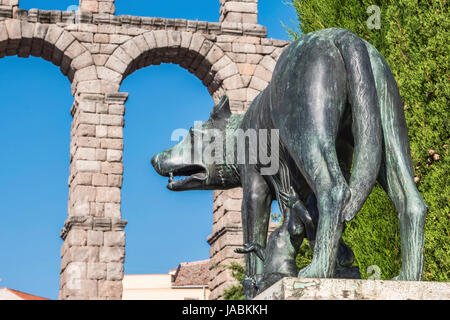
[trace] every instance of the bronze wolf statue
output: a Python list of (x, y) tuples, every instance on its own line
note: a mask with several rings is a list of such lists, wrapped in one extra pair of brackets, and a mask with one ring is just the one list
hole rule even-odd
[[(401, 99), (396, 82), (384, 58), (374, 47), (348, 30), (332, 28), (306, 34), (286, 48), (278, 60), (270, 85), (255, 98), (245, 115), (231, 114), (227, 96), (223, 98), (214, 108), (208, 121), (190, 130), (190, 134), (178, 144), (154, 157), (152, 163), (158, 174), (169, 177), (169, 189), (175, 191), (199, 189), (225, 189), (243, 186), (242, 215), (244, 246), (236, 252), (246, 253), (246, 275), (244, 287), (247, 298), (251, 298), (272, 283), (285, 276), (297, 276), (295, 257), (305, 235), (313, 246), (314, 257), (311, 264), (297, 273), (298, 277), (315, 278), (333, 278), (338, 265), (350, 266), (354, 259), (353, 252), (340, 240), (346, 222), (354, 218), (368, 197), (376, 181), (380, 183), (398, 210), (402, 250), (402, 268), (398, 280), (421, 280), (423, 270), (424, 224), (427, 208), (415, 185), (406, 123)], [(279, 151), (279, 170), (272, 174), (263, 174), (262, 170), (267, 167), (261, 161), (240, 163), (226, 151), (221, 162), (210, 160), (219, 153), (204, 151), (214, 142), (213, 138), (196, 150), (193, 141), (210, 130), (218, 131), (227, 139), (234, 131), (263, 130), (276, 130), (277, 141), (271, 138), (267, 144)], [(284, 217), (282, 226), (266, 241), (272, 200), (278, 200)], [(182, 180), (174, 180), (173, 176), (188, 176)], [(244, 150), (249, 157), (250, 151)]]

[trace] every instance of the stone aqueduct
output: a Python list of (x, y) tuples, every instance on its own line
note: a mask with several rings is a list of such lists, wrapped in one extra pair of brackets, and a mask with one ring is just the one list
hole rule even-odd
[[(0, 0), (0, 56), (41, 57), (57, 66), (70, 81), (74, 101), (71, 111), (73, 118), (71, 130), (68, 216), (61, 234), (64, 241), (61, 251), (60, 299), (120, 299), (122, 294), (123, 265), (125, 257), (125, 227), (127, 222), (121, 219), (121, 189), (124, 169), (122, 161), (125, 103), (129, 93), (119, 92), (122, 81), (137, 69), (162, 63), (175, 63), (196, 75), (208, 89), (215, 102), (225, 93), (229, 96), (233, 112), (244, 112), (255, 96), (267, 86), (277, 59), (288, 42), (267, 38), (267, 29), (257, 23), (257, 0), (220, 0), (220, 21), (216, 22), (115, 15), (115, 0), (80, 0), (80, 11), (69, 12), (32, 9), (28, 10), (20, 9), (19, 0)], [(241, 258), (232, 251), (242, 244), (240, 206), (242, 197), (240, 189), (214, 192), (213, 223), (212, 233), (207, 240), (210, 245), (211, 269), (210, 289), (212, 299), (221, 298), (223, 290), (232, 280), (230, 272), (222, 266)]]

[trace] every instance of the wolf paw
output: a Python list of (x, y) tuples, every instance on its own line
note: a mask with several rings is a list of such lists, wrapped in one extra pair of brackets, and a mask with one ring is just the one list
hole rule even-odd
[(250, 300), (254, 298), (255, 297), (257, 293), (256, 280), (254, 276), (248, 276), (246, 275), (243, 280), (242, 284), (247, 301), (248, 300)]
[(256, 249), (256, 247), (254, 243), (245, 243), (242, 248), (238, 248), (234, 250), (236, 253), (243, 254), (247, 254), (255, 251)]
[(265, 259), (265, 250), (259, 245), (255, 243), (251, 242), (249, 243), (245, 243), (243, 247), (235, 249), (234, 252), (240, 254), (248, 254), (252, 252), (254, 252), (263, 262)]
[(400, 272), (400, 274), (390, 280), (397, 281), (404, 281), (409, 280), (405, 278), (402, 272)]

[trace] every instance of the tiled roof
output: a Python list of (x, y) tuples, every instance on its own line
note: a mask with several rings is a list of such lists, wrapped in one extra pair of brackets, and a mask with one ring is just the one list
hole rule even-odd
[(23, 300), (49, 300), (49, 299), (33, 295), (29, 294), (17, 290), (9, 289), (11, 288), (6, 288), (8, 291), (14, 294)]
[(181, 263), (178, 267), (176, 272), (174, 276), (174, 281), (172, 282), (172, 286), (196, 286), (194, 285), (203, 286), (208, 285), (209, 281), (209, 260), (201, 260), (203, 261), (189, 262)]

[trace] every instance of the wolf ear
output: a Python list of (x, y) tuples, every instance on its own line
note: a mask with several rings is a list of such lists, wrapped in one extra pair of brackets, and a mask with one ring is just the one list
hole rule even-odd
[(217, 120), (228, 119), (231, 115), (232, 114), (230, 109), (229, 100), (227, 95), (224, 95), (218, 103), (219, 104), (215, 105), (211, 113), (211, 117), (213, 120)]

